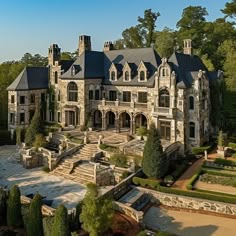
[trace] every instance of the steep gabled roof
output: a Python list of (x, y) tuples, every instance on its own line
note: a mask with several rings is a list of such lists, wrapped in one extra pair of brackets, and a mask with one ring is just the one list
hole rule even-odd
[(48, 68), (46, 67), (27, 67), (23, 69), (23, 70), (18, 76), (7, 89), (9, 91), (32, 90), (39, 89), (44, 89), (48, 88)]
[(181, 85), (181, 87), (191, 87), (193, 78), (193, 73), (199, 71), (199, 70), (206, 71), (207, 71), (207, 69), (199, 57), (194, 55), (189, 55), (181, 53), (174, 52), (168, 60), (169, 63), (173, 70), (175, 70), (175, 71), (177, 75), (177, 84), (180, 83)]

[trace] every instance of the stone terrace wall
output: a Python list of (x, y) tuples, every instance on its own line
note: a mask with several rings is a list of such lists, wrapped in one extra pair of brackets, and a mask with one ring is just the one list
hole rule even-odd
[(166, 206), (173, 207), (188, 209), (205, 211), (234, 216), (236, 216), (236, 206), (235, 204), (231, 204), (220, 202), (212, 201), (204, 199), (194, 198), (172, 194), (169, 194), (147, 189), (140, 187), (135, 187), (138, 189), (143, 192), (150, 194), (157, 200), (162, 204)]

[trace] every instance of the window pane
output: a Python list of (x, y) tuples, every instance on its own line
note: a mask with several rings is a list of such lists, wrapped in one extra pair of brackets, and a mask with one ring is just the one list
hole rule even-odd
[(138, 92), (138, 102), (141, 103), (147, 103), (147, 92)]
[(129, 91), (124, 91), (123, 94), (123, 101), (126, 102), (130, 102), (131, 100), (131, 92)]

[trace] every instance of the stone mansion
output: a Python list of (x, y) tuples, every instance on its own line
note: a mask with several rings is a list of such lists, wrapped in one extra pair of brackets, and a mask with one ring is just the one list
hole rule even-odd
[(131, 134), (135, 133), (136, 129), (141, 126), (149, 127), (152, 122), (159, 128), (162, 139), (167, 140), (171, 143), (179, 141), (186, 151), (195, 146), (199, 146), (208, 141), (212, 129), (209, 119), (211, 109), (210, 102), (210, 88), (209, 84), (211, 80), (222, 80), (222, 72), (209, 72), (199, 57), (192, 54), (191, 40), (184, 40), (184, 53), (175, 52), (168, 58), (161, 58), (153, 48), (143, 48), (114, 50), (111, 42), (106, 42), (102, 51), (92, 51), (90, 36), (82, 35), (79, 39), (78, 58), (74, 61), (60, 60), (60, 49), (57, 44), (51, 45), (48, 51), (48, 67), (26, 67), (8, 88), (8, 128), (12, 131), (19, 126), (27, 126), (32, 118), (36, 109), (40, 107), (41, 119), (50, 122), (57, 122), (64, 127), (74, 127), (86, 125), (105, 130), (112, 129), (116, 131), (129, 130)]

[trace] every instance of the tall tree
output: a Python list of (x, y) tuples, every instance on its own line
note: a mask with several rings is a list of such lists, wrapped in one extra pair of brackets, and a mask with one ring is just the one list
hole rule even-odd
[(15, 185), (11, 188), (10, 192), (9, 197), (7, 204), (7, 224), (10, 226), (18, 227), (22, 226), (22, 222), (23, 223), (21, 211), (20, 190), (17, 185)]
[(199, 6), (189, 6), (183, 10), (182, 17), (177, 23), (177, 28), (179, 29), (177, 34), (178, 40), (179, 45), (182, 45), (183, 40), (188, 38), (192, 39), (194, 48), (200, 48), (204, 39), (204, 27), (206, 22), (206, 18), (204, 17), (208, 15), (206, 8)]
[(104, 232), (110, 227), (113, 214), (112, 201), (109, 199), (102, 197), (98, 197), (99, 193), (96, 185), (94, 184), (88, 184), (87, 187), (87, 191), (85, 197), (83, 201), (82, 211), (80, 216), (80, 220), (82, 224), (82, 228), (89, 233), (90, 236), (96, 236), (100, 235)]
[(43, 236), (43, 232), (42, 217), (42, 197), (38, 194), (36, 194), (31, 202), (28, 215), (27, 218), (27, 224), (26, 226), (27, 236)]
[(225, 8), (222, 10), (221, 11), (227, 16), (225, 17), (229, 17), (235, 19), (236, 19), (236, 0), (232, 0), (231, 2), (227, 2), (225, 5)]
[(148, 137), (146, 143), (144, 147), (143, 158), (143, 163), (142, 165), (144, 174), (149, 177), (160, 178), (162, 178), (168, 170), (169, 164), (165, 154), (163, 153), (163, 149), (161, 144), (159, 132), (157, 128), (156, 128), (154, 124), (152, 124), (149, 131)]
[(163, 30), (155, 33), (155, 48), (158, 53), (161, 57), (169, 57), (173, 52), (176, 44), (175, 33), (174, 31), (168, 28), (164, 28)]
[(150, 47), (154, 40), (155, 25), (157, 19), (160, 15), (160, 13), (158, 12), (152, 12), (152, 10), (150, 9), (148, 9), (144, 11), (144, 17), (138, 17), (138, 21), (140, 22), (139, 26), (140, 26), (142, 32), (144, 32), (145, 44), (146, 47)]
[(69, 228), (68, 219), (67, 210), (65, 206), (61, 204), (57, 209), (55, 213), (53, 226), (52, 229), (51, 236), (69, 236)]

